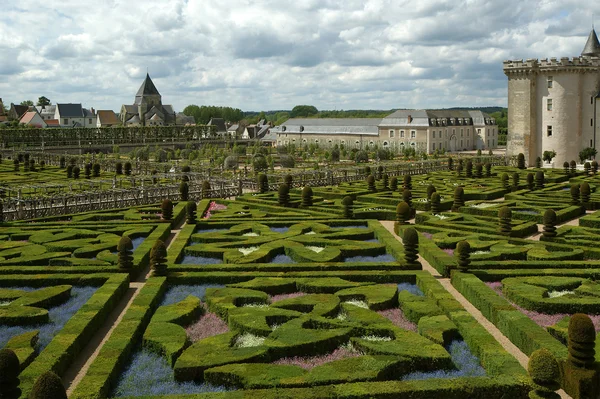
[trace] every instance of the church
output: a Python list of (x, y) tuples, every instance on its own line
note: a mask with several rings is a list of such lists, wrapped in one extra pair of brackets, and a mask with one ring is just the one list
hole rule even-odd
[(573, 58), (565, 57), (560, 58), (519, 60), (505, 61), (503, 67), (504, 72), (508, 78), (508, 130), (507, 155), (524, 154), (528, 165), (534, 165), (537, 157), (542, 158), (544, 151), (555, 151), (557, 155), (553, 160), (554, 167), (562, 167), (564, 162), (579, 161), (579, 153), (586, 148), (597, 148), (600, 89), (600, 43), (593, 27), (581, 55)]
[(122, 105), (120, 113), (120, 117), (121, 123), (125, 126), (158, 126), (173, 125), (177, 123), (177, 115), (174, 110), (172, 105), (162, 105), (162, 97), (148, 74), (147, 73), (146, 77), (138, 91), (133, 105)]

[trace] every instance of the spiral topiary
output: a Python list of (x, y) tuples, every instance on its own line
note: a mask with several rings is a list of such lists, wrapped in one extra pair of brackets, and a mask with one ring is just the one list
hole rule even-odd
[(258, 184), (259, 192), (262, 193), (267, 193), (269, 190), (268, 178), (267, 175), (261, 173), (261, 174), (258, 175)]
[(367, 176), (371, 174), (371, 170), (370, 166), (365, 166), (364, 169), (365, 176), (366, 174)]
[(403, 201), (407, 203), (411, 209), (411, 213), (412, 211), (412, 194), (411, 190), (407, 189), (404, 189), (402, 193), (402, 197)]
[(390, 181), (390, 190), (395, 192), (398, 188), (398, 181), (397, 177), (392, 177)]
[(437, 191), (435, 187), (435, 186), (430, 184), (427, 188), (426, 194), (427, 196), (427, 200), (430, 201), (431, 201), (431, 197), (433, 193)]
[(369, 175), (366, 180), (367, 181), (368, 189), (371, 192), (376, 192), (375, 179), (376, 178), (372, 175)]
[(162, 215), (162, 219), (165, 220), (171, 220), (173, 217), (173, 204), (171, 200), (169, 199), (164, 199), (161, 204)]
[(448, 170), (452, 171), (454, 170), (454, 166), (453, 159), (452, 157), (448, 157)]
[(353, 217), (353, 201), (352, 197), (348, 196), (347, 196), (342, 199), (343, 210), (343, 214), (344, 218), (348, 219), (352, 219)]
[(403, 189), (413, 190), (412, 189), (412, 179), (411, 175), (405, 175), (403, 178)]
[(121, 162), (117, 162), (115, 165), (115, 173), (119, 175), (123, 174), (123, 166)]
[(544, 187), (544, 172), (540, 171), (537, 171), (535, 174), (535, 188), (536, 190), (543, 189)]
[(564, 172), (568, 175), (570, 171), (569, 166), (569, 162), (565, 161), (563, 164)]
[(290, 195), (289, 194), (289, 186), (284, 183), (279, 186), (278, 193), (278, 202), (280, 206), (284, 206), (285, 207), (289, 206)]
[(203, 199), (208, 198), (210, 198), (210, 193), (211, 187), (210, 182), (205, 180), (204, 182), (203, 180), (201, 191), (202, 197)]
[(72, 170), (73, 178), (75, 179), (79, 179), (80, 175), (80, 168), (78, 166), (74, 166)]
[(440, 196), (437, 192), (433, 192), (431, 196), (431, 202), (430, 206), (432, 214), (439, 214), (441, 213), (441, 209), (440, 204), (441, 200)]
[(482, 178), (483, 176), (483, 166), (481, 163), (477, 163), (475, 166), (475, 171), (474, 176), (477, 178)]
[(133, 268), (133, 244), (130, 238), (126, 236), (122, 236), (118, 242), (117, 249), (118, 267), (122, 269), (129, 269)]
[(535, 167), (537, 168), (541, 168), (542, 166), (542, 161), (541, 157), (538, 156), (536, 159), (535, 163)]
[(519, 188), (519, 174), (516, 172), (515, 171), (512, 175), (512, 191), (517, 191)]
[(411, 211), (410, 207), (406, 202), (402, 201), (397, 205), (396, 212), (396, 222), (400, 225), (404, 225), (409, 224), (410, 217), (411, 213)]
[(182, 181), (180, 184), (179, 188), (180, 194), (180, 200), (183, 201), (188, 201), (189, 197), (189, 185), (187, 181)]
[(585, 314), (577, 313), (571, 317), (568, 328), (568, 350), (569, 352), (568, 359), (574, 366), (584, 368), (590, 368), (594, 366), (595, 360), (595, 343), (596, 335), (594, 326), (590, 317)]
[(581, 202), (584, 204), (589, 204), (590, 200), (591, 190), (589, 183), (585, 182), (583, 182), (580, 186), (580, 190)]
[(473, 164), (471, 160), (468, 160), (466, 163), (466, 170), (465, 168), (466, 177), (471, 178), (473, 177)]
[(528, 173), (526, 178), (527, 182), (528, 189), (530, 190), (534, 190), (534, 182), (535, 178), (533, 173), (529, 172), (531, 173)]
[(382, 181), (382, 183), (383, 189), (388, 190), (389, 188), (389, 175), (387, 174), (383, 174)]
[(285, 184), (287, 184), (289, 188), (292, 188), (293, 184), (293, 179), (292, 175), (289, 175), (289, 174), (285, 176), (284, 180)]
[(404, 257), (407, 265), (412, 266), (420, 266), (418, 259), (418, 254), (419, 236), (417, 230), (412, 227), (408, 227), (410, 228), (405, 229), (403, 233), (402, 240), (404, 248)]
[(167, 262), (166, 258), (167, 256), (167, 252), (165, 244), (160, 240), (156, 240), (151, 250), (150, 257), (150, 266), (153, 271), (154, 275), (159, 276), (165, 276), (167, 272)]
[(19, 360), (15, 352), (9, 349), (0, 349), (0, 398), (13, 399), (17, 399), (21, 396), (21, 391), (19, 387), (19, 379), (20, 365)]
[(454, 199), (452, 209), (453, 212), (458, 212), (460, 208), (461, 207), (465, 205), (464, 194), (464, 188), (461, 186), (459, 186), (455, 188), (454, 193)]
[(378, 180), (382, 178), (384, 168), (382, 167), (384, 166), (379, 165), (377, 169), (377, 178)]
[(597, 174), (598, 170), (598, 163), (597, 161), (593, 161), (591, 164), (591, 170), (593, 175)]
[(512, 218), (512, 212), (510, 208), (506, 206), (500, 208), (498, 213), (499, 225), (499, 232), (501, 235), (510, 236), (512, 230), (512, 226), (511, 222)]
[(62, 170), (63, 169), (66, 167), (66, 158), (63, 156), (61, 156), (59, 160), (59, 166)]
[(491, 163), (487, 162), (485, 165), (485, 177), (491, 177), (491, 172), (492, 168)]
[(509, 182), (508, 184), (509, 177), (507, 173), (503, 173), (501, 176), (501, 180), (502, 186), (505, 190), (508, 190), (509, 188)]
[(557, 218), (556, 213), (553, 209), (549, 209), (544, 212), (543, 221), (544, 226), (543, 229), (543, 236), (547, 238), (552, 238), (557, 236), (556, 230)]
[(585, 176), (588, 176), (590, 173), (591, 166), (590, 162), (585, 162), (584, 167), (584, 172)]
[(459, 160), (459, 162), (456, 168), (457, 173), (457, 177), (458, 176), (460, 177), (463, 171), (463, 167), (462, 160)]
[(309, 207), (313, 205), (313, 192), (311, 187), (309, 186), (305, 186), (302, 190), (302, 194), (301, 206), (304, 207)]
[(197, 221), (197, 207), (196, 202), (192, 201), (189, 201), (186, 205), (186, 223), (189, 224), (195, 224)]
[(570, 188), (571, 200), (571, 205), (579, 205), (580, 203), (580, 188), (579, 184), (572, 184)]
[(470, 245), (466, 240), (458, 242), (455, 250), (455, 254), (457, 257), (458, 270), (462, 272), (466, 272), (470, 264), (470, 255), (471, 249)]
[(528, 372), (534, 384), (534, 388), (529, 394), (529, 399), (557, 399), (561, 396), (554, 392), (560, 388), (560, 382), (559, 384), (560, 374), (559, 366), (554, 356), (549, 350), (542, 348), (532, 353), (528, 365)]
[(570, 161), (570, 173), (572, 174), (576, 174), (576, 168), (577, 164), (575, 160), (571, 160), (573, 161)]
[(517, 157), (517, 167), (522, 170), (526, 168), (525, 165), (525, 157), (523, 153), (519, 153)]
[(66, 391), (59, 376), (51, 371), (47, 371), (39, 376), (35, 382), (28, 399), (67, 399)]
[(86, 179), (90, 179), (91, 178), (92, 166), (91, 164), (87, 163), (84, 166), (84, 175)]

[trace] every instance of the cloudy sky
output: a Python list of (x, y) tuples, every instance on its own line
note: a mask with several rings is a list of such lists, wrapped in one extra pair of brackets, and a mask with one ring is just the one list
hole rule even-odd
[(164, 101), (181, 111), (187, 104), (232, 106), (246, 110), (290, 109), (296, 104), (311, 104), (320, 109), (376, 109), (506, 105), (506, 79), (502, 72), (502, 61), (508, 59), (579, 56), (591, 27), (593, 12), (600, 19), (600, 3), (580, 0), (505, 0), (501, 2), (489, 0), (293, 0), (36, 0), (28, 2), (5, 2), (0, 13), (0, 96), (7, 104), (46, 95), (54, 102), (81, 102), (84, 106), (118, 111), (123, 103), (131, 104), (148, 69)]

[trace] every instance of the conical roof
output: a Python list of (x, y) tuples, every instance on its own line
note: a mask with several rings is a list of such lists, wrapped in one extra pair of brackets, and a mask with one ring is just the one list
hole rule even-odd
[(160, 94), (156, 88), (150, 77), (148, 73), (144, 81), (138, 91), (136, 95), (136, 97), (146, 95), (160, 95)]
[(592, 29), (590, 33), (586, 44), (582, 52), (581, 56), (589, 56), (600, 57), (600, 43), (596, 34), (595, 29)]

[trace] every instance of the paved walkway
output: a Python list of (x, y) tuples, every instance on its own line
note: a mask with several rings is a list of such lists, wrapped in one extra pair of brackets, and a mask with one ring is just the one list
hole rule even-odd
[[(110, 314), (104, 324), (95, 334), (85, 347), (76, 357), (63, 377), (63, 383), (67, 389), (67, 395), (70, 396), (86, 374), (89, 368), (99, 353), (123, 318), (129, 308), (147, 281), (151, 274), (150, 266), (148, 265), (144, 270), (138, 273), (138, 277), (129, 283), (129, 288), (124, 296)], [(168, 249), (179, 234), (185, 222), (185, 218), (170, 234), (165, 243)]]
[[(529, 359), (521, 350), (517, 347), (492, 323), (474, 306), (459, 292), (453, 287), (449, 278), (445, 278), (423, 258), (419, 254), (419, 259), (424, 271), (431, 273), (450, 294), (489, 332), (503, 347), (506, 351), (516, 358), (519, 363), (526, 369)], [(394, 221), (379, 221), (398, 241), (402, 242), (402, 240), (394, 231)], [(564, 390), (557, 391), (563, 399), (569, 399), (571, 398)]]

